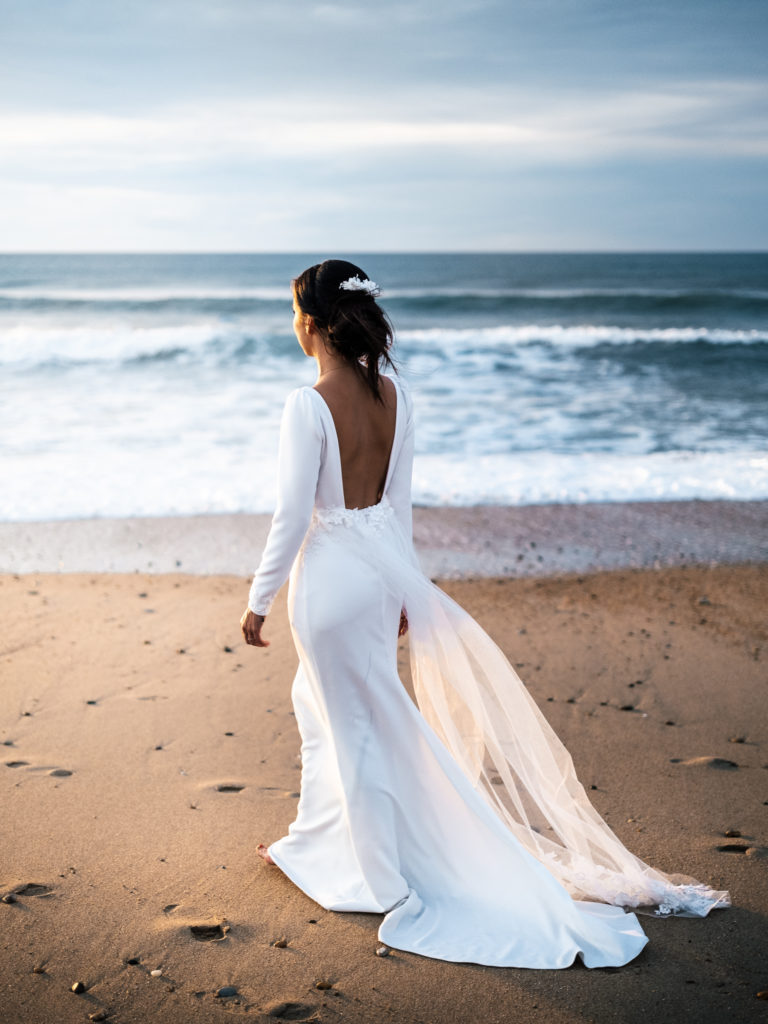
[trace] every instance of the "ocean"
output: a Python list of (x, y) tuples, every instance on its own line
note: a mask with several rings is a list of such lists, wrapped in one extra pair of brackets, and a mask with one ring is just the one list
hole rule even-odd
[[(396, 327), (395, 360), (416, 401), (415, 503), (429, 505), (574, 503), (634, 500), (768, 498), (768, 254), (334, 254), (358, 262), (382, 288), (381, 302)], [(286, 393), (314, 380), (314, 362), (303, 356), (292, 333), (290, 280), (324, 255), (4, 255), (0, 256), (0, 521), (266, 511), (273, 510), (279, 421)]]

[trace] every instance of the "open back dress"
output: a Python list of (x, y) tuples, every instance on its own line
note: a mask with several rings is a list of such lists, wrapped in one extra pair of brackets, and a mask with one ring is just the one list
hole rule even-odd
[[(397, 400), (394, 438), (381, 502), (361, 509), (346, 509), (338, 440), (331, 411), (317, 389), (302, 386), (288, 395), (281, 423), (277, 509), (248, 600), (252, 611), (265, 615), (289, 574), (289, 618), (300, 663), (290, 692), (301, 738), (301, 789), (295, 822), (268, 849), (273, 860), (298, 887), (327, 910), (382, 913), (378, 937), (390, 947), (444, 960), (530, 968), (566, 968), (578, 957), (590, 968), (623, 965), (637, 956), (648, 940), (633, 910), (657, 916), (705, 916), (712, 908), (730, 906), (730, 898), (687, 876), (665, 874), (646, 865), (625, 848), (590, 803), (568, 753), (500, 649), (471, 616), (423, 575), (412, 547), (411, 479), (414, 441), (413, 408), (407, 389), (393, 377)], [(397, 673), (398, 624), (402, 607), (407, 611), (412, 674), (418, 706), (410, 698)]]

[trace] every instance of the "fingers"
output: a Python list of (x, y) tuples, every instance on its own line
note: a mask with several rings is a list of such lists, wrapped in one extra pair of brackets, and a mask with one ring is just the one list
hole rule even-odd
[(269, 646), (269, 641), (263, 640), (261, 636), (261, 632), (265, 619), (264, 615), (257, 615), (248, 608), (241, 619), (241, 628), (247, 644), (252, 646), (263, 647)]

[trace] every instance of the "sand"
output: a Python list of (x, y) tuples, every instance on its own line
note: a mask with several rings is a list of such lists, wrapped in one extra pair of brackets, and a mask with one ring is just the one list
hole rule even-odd
[[(768, 989), (768, 644), (768, 567), (758, 564), (615, 571), (553, 578), (458, 580), (442, 584), (500, 642), (568, 749), (597, 809), (629, 848), (658, 869), (689, 874), (731, 894), (734, 906), (701, 920), (639, 918), (651, 941), (637, 958), (624, 968), (548, 971), (449, 964), (403, 953), (376, 956), (378, 915), (327, 913), (256, 856), (255, 846), (281, 837), (294, 817), (300, 776), (299, 741), (288, 693), (296, 664), (282, 593), (267, 624), (268, 651), (247, 648), (238, 630), (248, 588), (244, 576), (161, 574), (28, 574), (0, 576), (2, 711), (0, 891), (17, 899), (0, 905), (0, 1020), (7, 1024), (70, 1024), (104, 1010), (109, 1021), (177, 1024), (242, 1018), (249, 1021), (442, 1022), (749, 1022), (767, 1019), (768, 1005), (756, 995)], [(216, 996), (222, 986), (233, 986), (237, 995)]]
[[(768, 501), (671, 501), (511, 507), (414, 508), (414, 539), (425, 573), (445, 579), (496, 576), (526, 578), (614, 569), (768, 562)], [(0, 523), (0, 572), (163, 572), (246, 574), (254, 572), (272, 519), (266, 515), (213, 515)]]

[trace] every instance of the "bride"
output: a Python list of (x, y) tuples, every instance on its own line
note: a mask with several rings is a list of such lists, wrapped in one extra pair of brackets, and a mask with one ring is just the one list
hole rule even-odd
[[(579, 956), (587, 967), (622, 966), (637, 956), (648, 940), (635, 913), (704, 917), (712, 908), (730, 906), (730, 897), (686, 876), (663, 874), (629, 852), (596, 812), (576, 776), (572, 759), (499, 648), (468, 614), (422, 574), (412, 546), (411, 478), (414, 442), (413, 407), (408, 391), (395, 375), (385, 375), (393, 330), (376, 300), (378, 288), (359, 267), (343, 260), (329, 260), (305, 270), (293, 283), (294, 331), (303, 352), (317, 361), (317, 382), (289, 393), (281, 422), (277, 508), (241, 623), (246, 642), (263, 648), (262, 628), (277, 591), (289, 576), (288, 615), (300, 663), (290, 692), (301, 737), (301, 790), (296, 817), (286, 836), (257, 851), (326, 910), (384, 913), (378, 935), (389, 946), (443, 960), (532, 968), (566, 968)], [(417, 708), (397, 675), (397, 641), (407, 630)]]

